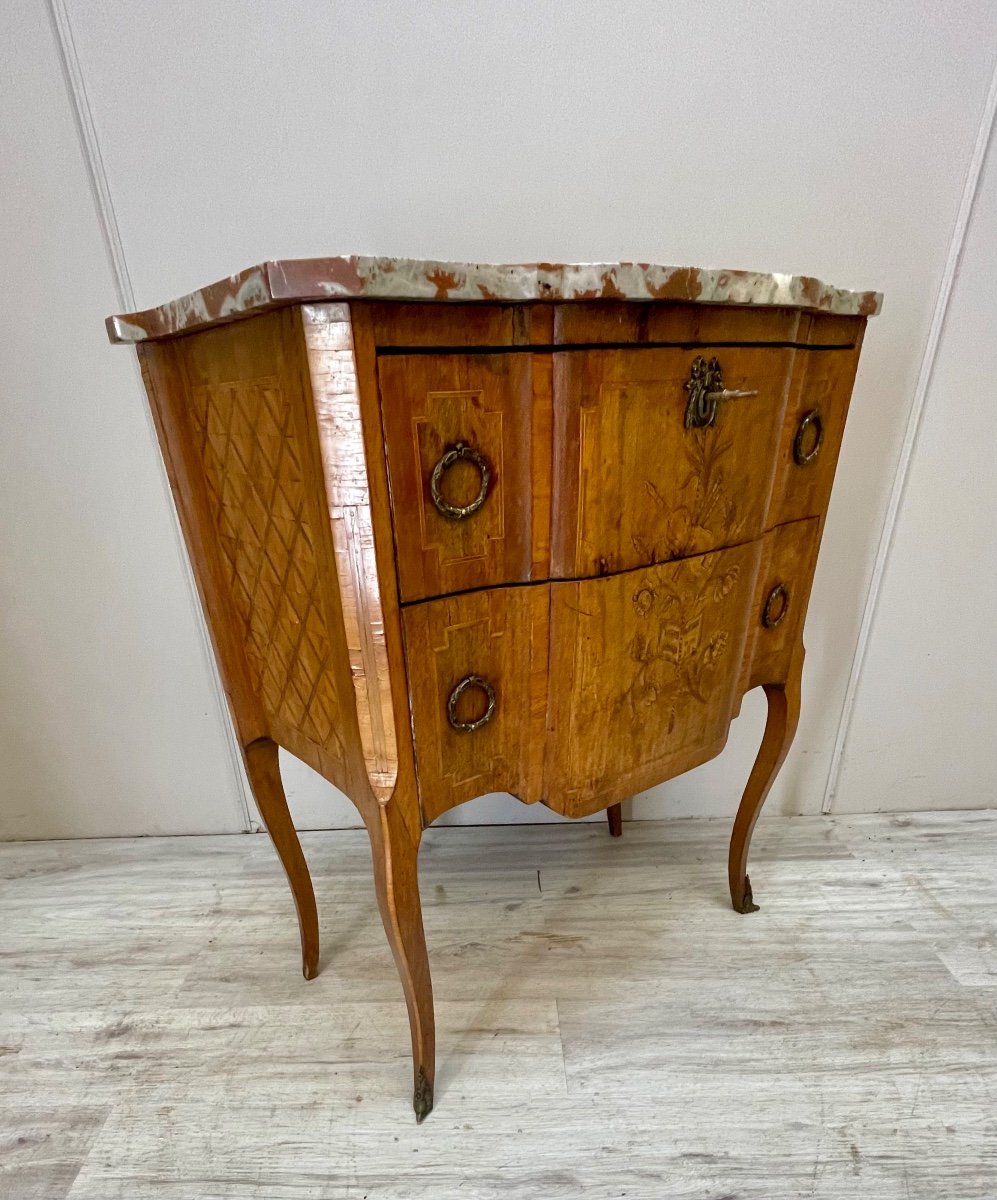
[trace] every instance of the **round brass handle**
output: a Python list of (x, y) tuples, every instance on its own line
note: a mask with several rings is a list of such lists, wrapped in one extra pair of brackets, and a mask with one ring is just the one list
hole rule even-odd
[[(465, 519), (479, 510), (484, 503), (489, 491), (491, 476), (491, 471), (487, 461), (481, 453), (474, 448), (463, 443), (458, 443), (446, 450), (435, 466), (430, 479), (430, 492), (433, 503), (442, 516), (455, 521)], [(462, 506), (450, 504), (442, 495), (441, 486), (443, 475), (459, 460), (469, 461), (478, 469), (480, 476), (480, 485), (478, 495), (468, 505)]]
[(789, 608), (790, 596), (788, 589), (780, 582), (770, 591), (763, 608), (761, 620), (764, 627), (768, 629), (774, 629), (780, 625), (786, 616)]
[[(448, 720), (453, 729), (459, 732), (472, 732), (484, 726), (494, 715), (496, 708), (496, 693), (491, 684), (479, 675), (468, 675), (457, 683), (450, 695), (447, 704), (447, 714)], [(465, 691), (473, 686), (483, 691), (487, 699), (487, 707), (482, 716), (472, 721), (461, 721), (457, 715), (457, 703)]]
[[(804, 415), (800, 421), (793, 441), (793, 457), (796, 464), (802, 466), (812, 463), (817, 457), (822, 445), (824, 434), (824, 430), (821, 416), (817, 410), (811, 410)], [(812, 436), (812, 444), (808, 451), (806, 448), (808, 436)]]

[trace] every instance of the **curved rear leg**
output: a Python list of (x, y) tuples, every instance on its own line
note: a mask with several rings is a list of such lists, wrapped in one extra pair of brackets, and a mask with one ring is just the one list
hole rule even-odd
[(396, 802), (391, 801), (371, 815), (367, 826), (371, 842), (377, 898), (386, 934), (394, 956), (404, 991), (409, 1017), (413, 1057), (414, 1084), (413, 1103), (417, 1121), (421, 1122), (433, 1108), (435, 1071), (435, 1022), (431, 978), (421, 912), (417, 867), (418, 848), (421, 831), (412, 832), (401, 817)]
[(302, 955), (302, 968), (305, 979), (312, 979), (318, 974), (319, 952), (319, 936), (317, 912), (312, 884), (307, 866), (289, 811), (280, 775), (277, 744), (268, 738), (260, 738), (245, 746), (243, 752), (249, 781), (261, 815), (288, 878), (298, 916)]
[(798, 724), (804, 650), (801, 642), (794, 651), (785, 683), (764, 685), (769, 708), (763, 739), (736, 815), (730, 844), (728, 870), (731, 899), (734, 909), (742, 914), (757, 911), (747, 871), (747, 859), (751, 836), (762, 806), (791, 745)]

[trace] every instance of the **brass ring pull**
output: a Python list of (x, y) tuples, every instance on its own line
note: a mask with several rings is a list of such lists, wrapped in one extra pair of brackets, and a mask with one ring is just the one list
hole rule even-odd
[[(487, 461), (476, 449), (463, 443), (458, 443), (446, 450), (434, 468), (430, 480), (430, 491), (433, 504), (443, 517), (455, 521), (469, 518), (482, 507), (488, 495), (491, 477), (491, 471)], [(480, 485), (478, 495), (468, 505), (460, 506), (449, 503), (442, 495), (441, 484), (444, 473), (459, 460), (469, 461), (478, 469), (480, 476)]]
[[(494, 715), (496, 708), (496, 693), (491, 684), (479, 675), (468, 675), (455, 686), (450, 695), (447, 704), (447, 715), (449, 723), (456, 732), (472, 732), (484, 726)], [(487, 699), (487, 706), (483, 715), (473, 721), (461, 721), (457, 715), (457, 704), (462, 694), (470, 687), (476, 687), (483, 691)]]
[(788, 589), (780, 582), (770, 592), (765, 602), (762, 613), (762, 625), (767, 629), (774, 629), (780, 625), (786, 616), (789, 608), (790, 596)]
[[(822, 445), (824, 434), (824, 430), (821, 416), (817, 410), (811, 410), (804, 415), (800, 421), (793, 441), (793, 457), (796, 464), (802, 466), (812, 463), (817, 457)], [(813, 444), (809, 450), (805, 449), (808, 435), (813, 430)]]

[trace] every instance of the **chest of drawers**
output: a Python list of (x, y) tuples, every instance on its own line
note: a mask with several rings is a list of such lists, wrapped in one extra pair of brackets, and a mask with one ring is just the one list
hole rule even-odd
[(435, 1059), (432, 990), (416, 880), (420, 832), (445, 811), (484, 793), (500, 790), (574, 818), (605, 809), (618, 833), (620, 800), (718, 755), (746, 690), (762, 685), (770, 703), (764, 739), (735, 818), (728, 867), (732, 904), (741, 913), (755, 909), (746, 867), (751, 828), (794, 735), (799, 710), (805, 613), (866, 319), (879, 309), (879, 295), (832, 290), (814, 279), (620, 264), (597, 266), (485, 266), (355, 258), (267, 263), (155, 310), (108, 319), (111, 340), (135, 343), (252, 790), (288, 876), (298, 913), (305, 978), (318, 972), (318, 924), (312, 887), (279, 779), (277, 746), (299, 756), (353, 799), (370, 835), (378, 902), (409, 1006), (417, 1117), (431, 1110)]

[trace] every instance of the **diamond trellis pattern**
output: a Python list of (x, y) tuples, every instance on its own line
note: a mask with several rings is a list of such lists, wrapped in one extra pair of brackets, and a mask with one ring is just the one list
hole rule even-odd
[(276, 376), (194, 388), (192, 412), (195, 436), (201, 455), (221, 551), (236, 608), (245, 623), (245, 651), (267, 716), (289, 726), (321, 748), (343, 755), (339, 732), (339, 706), (329, 664), (331, 650), (318, 600), (318, 577), (312, 531), (306, 514), (300, 450), (293, 426), (293, 414)]

